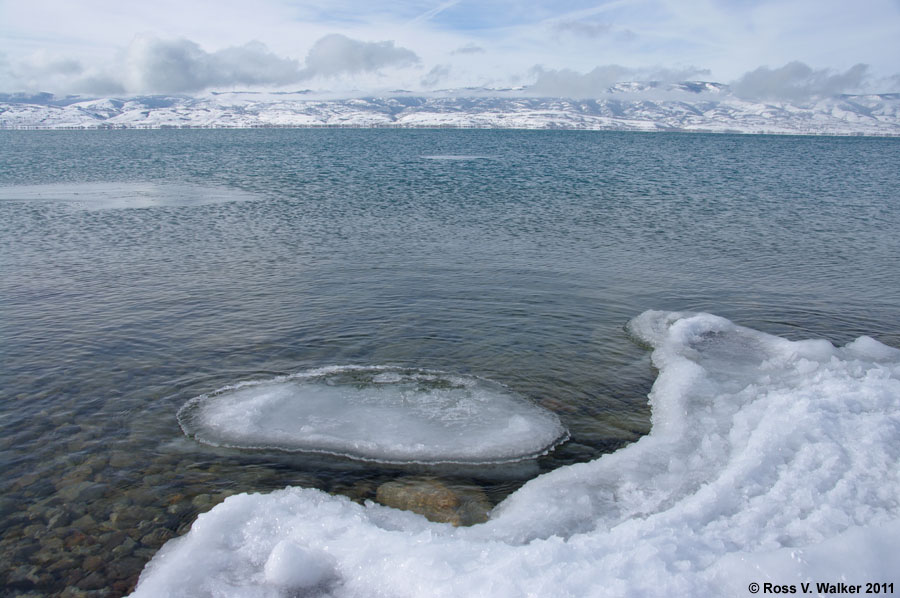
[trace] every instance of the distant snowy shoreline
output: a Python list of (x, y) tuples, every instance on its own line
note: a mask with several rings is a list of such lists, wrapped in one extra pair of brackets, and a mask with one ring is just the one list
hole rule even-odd
[(12, 126), (0, 126), (0, 131), (109, 131), (136, 130), (156, 131), (161, 130), (246, 130), (269, 129), (322, 130), (328, 129), (369, 130), (383, 129), (396, 130), (484, 130), (507, 131), (535, 131), (546, 130), (569, 131), (663, 133), (715, 134), (730, 135), (764, 135), (830, 137), (874, 137), (893, 138), (900, 137), (900, 132), (828, 132), (772, 131), (761, 130), (753, 131), (661, 128), (656, 129), (551, 127), (544, 128), (532, 127), (513, 127), (462, 125), (341, 125), (326, 124), (324, 125), (258, 125), (240, 126), (210, 125), (108, 126), (36, 126), (32, 125)]
[(15, 130), (219, 128), (234, 129), (265, 128), (342, 128), (600, 130), (661, 132), (866, 136), (900, 137), (900, 94), (845, 95), (796, 103), (740, 99), (724, 87), (708, 86), (697, 92), (694, 87), (641, 90), (625, 89), (598, 99), (539, 98), (508, 94), (464, 97), (399, 95), (342, 99), (314, 99), (302, 93), (219, 92), (199, 97), (177, 96), (86, 99), (76, 97), (58, 98), (43, 93), (32, 97), (0, 95), (0, 129)]

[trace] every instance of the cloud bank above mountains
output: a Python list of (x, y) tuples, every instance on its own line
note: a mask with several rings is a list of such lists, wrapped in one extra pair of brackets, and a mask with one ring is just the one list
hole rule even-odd
[(262, 88), (294, 85), (316, 78), (327, 78), (348, 74), (373, 73), (384, 69), (414, 65), (420, 58), (411, 50), (396, 46), (393, 41), (367, 42), (352, 39), (340, 34), (330, 34), (319, 39), (311, 48), (304, 62), (274, 54), (263, 44), (257, 41), (212, 52), (208, 52), (191, 40), (138, 36), (125, 51), (114, 57), (112, 65), (100, 70), (90, 70), (74, 59), (54, 59), (38, 54), (15, 65), (0, 62), (0, 78), (4, 73), (7, 84), (18, 85), (26, 89), (61, 88), (66, 92), (100, 95), (131, 93), (194, 93), (212, 89), (239, 87)]
[(659, 0), (572, 0), (563, 6), (551, 0), (407, 0), (397, 3), (371, 3), (360, 0), (259, 0), (251, 6), (236, 0), (158, 0), (152, 7), (109, 0), (30, 0), (26, 3), (0, 2), (0, 92), (46, 92), (98, 96), (136, 94), (194, 94), (209, 90), (310, 90), (337, 95), (378, 94), (400, 89), (423, 92), (454, 88), (521, 88), (524, 95), (598, 97), (614, 82), (702, 80), (729, 83), (742, 98), (802, 101), (836, 93), (900, 91), (900, 4), (895, 0), (871, 0), (864, 11), (848, 10), (843, 0), (704, 0), (688, 4)]
[[(0, 83), (32, 91), (52, 90), (58, 93), (72, 93), (96, 96), (138, 94), (193, 94), (211, 90), (234, 89), (267, 89), (306, 85), (328, 85), (338, 80), (365, 75), (379, 77), (405, 70), (417, 75), (418, 91), (435, 90), (446, 84), (453, 68), (450, 64), (438, 64), (423, 73), (422, 60), (416, 52), (390, 41), (362, 41), (339, 34), (327, 34), (314, 43), (303, 61), (277, 55), (260, 42), (255, 41), (210, 52), (188, 39), (167, 39), (146, 35), (138, 36), (103, 69), (89, 68), (76, 59), (55, 57), (39, 52), (15, 64), (0, 54)], [(864, 91), (873, 84), (868, 65), (857, 64), (842, 72), (831, 69), (816, 69), (797, 60), (778, 67), (761, 66), (730, 82), (735, 95), (744, 99), (800, 102), (822, 97)], [(711, 70), (697, 67), (671, 68), (633, 68), (608, 63), (583, 72), (565, 68), (555, 69), (536, 64), (519, 76), (519, 88), (525, 96), (588, 98), (604, 97), (613, 84), (629, 81), (651, 81), (663, 83), (698, 80), (710, 81)], [(458, 48), (453, 53), (476, 56), (486, 52), (482, 47), (470, 45)], [(900, 85), (900, 74), (874, 84), (890, 88)]]
[(735, 94), (743, 98), (759, 100), (776, 100), (803, 101), (816, 97), (827, 97), (859, 90), (866, 84), (868, 65), (858, 63), (842, 73), (823, 69), (814, 70), (807, 65), (797, 61), (793, 61), (779, 68), (760, 67), (744, 75), (732, 85)]

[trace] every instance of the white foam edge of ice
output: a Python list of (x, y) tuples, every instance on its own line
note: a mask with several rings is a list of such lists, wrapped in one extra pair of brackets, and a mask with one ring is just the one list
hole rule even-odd
[[(408, 368), (390, 365), (360, 365), (350, 364), (324, 366), (290, 374), (286, 374), (264, 379), (243, 381), (224, 386), (210, 393), (204, 393), (187, 401), (177, 412), (177, 419), (182, 432), (187, 436), (206, 445), (226, 449), (291, 452), (324, 455), (364, 462), (395, 465), (443, 466), (449, 465), (470, 466), (495, 466), (533, 460), (548, 454), (569, 440), (571, 434), (553, 413), (534, 404), (524, 397), (518, 396), (501, 383), (478, 376), (455, 374), (433, 369), (421, 368)], [(524, 404), (553, 418), (555, 429), (550, 437), (537, 448), (522, 450), (509, 457), (505, 456), (453, 458), (434, 456), (428, 458), (376, 456), (349, 450), (334, 450), (318, 447), (288, 448), (269, 443), (234, 443), (211, 438), (207, 435), (198, 435), (191, 425), (186, 422), (186, 414), (202, 402), (227, 392), (297, 380), (312, 379), (330, 375), (356, 371), (376, 371), (381, 373), (372, 378), (376, 385), (387, 385), (402, 379), (398, 372), (412, 372), (423, 377), (439, 377), (469, 388), (477, 384), (485, 384), (504, 390)]]
[[(651, 392), (652, 428), (648, 435), (626, 447), (590, 462), (561, 468), (531, 480), (494, 509), (488, 522), (469, 528), (455, 528), (369, 502), (362, 505), (317, 490), (290, 488), (266, 494), (236, 494), (198, 518), (187, 534), (164, 545), (143, 572), (133, 596), (403, 596), (744, 596), (750, 583), (797, 584), (804, 582), (895, 582), (900, 531), (900, 351), (865, 336), (839, 348), (825, 341), (790, 341), (742, 327), (712, 315), (650, 311), (629, 322), (630, 333), (653, 346), (652, 361), (660, 372)], [(267, 563), (294, 549), (278, 549), (285, 541), (297, 546), (298, 577), (294, 588), (286, 588), (276, 563), (267, 574)]]
[(91, 211), (102, 210), (136, 209), (171, 206), (194, 206), (239, 201), (258, 201), (259, 196), (237, 189), (165, 182), (128, 181), (124, 182), (95, 182), (55, 183), (6, 186), (0, 187), (0, 201), (49, 203), (63, 205), (71, 208)]

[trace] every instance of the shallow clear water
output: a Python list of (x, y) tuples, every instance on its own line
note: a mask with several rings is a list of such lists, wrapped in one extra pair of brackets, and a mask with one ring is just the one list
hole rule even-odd
[[(623, 324), (646, 309), (710, 311), (750, 327), (792, 338), (820, 337), (841, 344), (863, 334), (900, 347), (900, 173), (900, 142), (888, 139), (498, 131), (187, 130), (181, 131), (0, 132), (0, 388), (2, 392), (2, 553), (7, 586), (20, 593), (51, 594), (69, 586), (123, 593), (158, 545), (229, 493), (305, 485), (372, 499), (379, 483), (424, 474), (454, 486), (479, 486), (492, 504), (541, 471), (596, 457), (639, 437), (649, 427), (646, 393), (654, 378), (645, 349), (629, 341)], [(541, 459), (489, 467), (378, 466), (342, 458), (208, 447), (182, 435), (175, 414), (190, 399), (228, 385), (333, 365), (389, 366), (426, 369), (486, 378), (556, 413), (572, 439)]]

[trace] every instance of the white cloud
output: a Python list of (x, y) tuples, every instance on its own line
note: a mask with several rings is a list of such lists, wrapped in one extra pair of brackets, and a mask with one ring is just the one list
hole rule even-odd
[[(887, 77), (884, 86), (885, 92), (900, 92), (900, 73)], [(900, 0), (897, 1), (900, 2)]]
[(420, 82), (423, 88), (432, 89), (438, 85), (442, 81), (446, 79), (450, 73), (451, 67), (448, 65), (437, 65), (430, 70), (426, 76), (422, 78)]
[(267, 85), (282, 85), (297, 82), (299, 73), (299, 65), (297, 61), (292, 59), (279, 57), (268, 51), (265, 45), (259, 42), (251, 42), (239, 47), (232, 47), (221, 50), (212, 54), (217, 75), (223, 82), (231, 82), (256, 86)]
[(771, 100), (804, 101), (816, 97), (827, 97), (847, 92), (858, 91), (863, 85), (867, 77), (867, 65), (856, 64), (844, 72), (836, 72), (829, 69), (813, 69), (800, 61), (794, 61), (774, 70), (763, 66), (745, 74), (731, 85), (735, 94), (746, 99)]
[(7, 58), (5, 53), (0, 52), (0, 93), (7, 90), (12, 91), (16, 89), (15, 85), (13, 82), (15, 78), (12, 70), (12, 66)]
[(460, 3), (461, 0), (447, 0), (438, 6), (424, 12), (411, 21), (413, 23), (419, 23), (427, 21), (433, 18), (442, 12), (455, 6)]
[(352, 39), (340, 34), (329, 34), (318, 40), (310, 50), (306, 60), (306, 75), (311, 76), (330, 76), (378, 71), (383, 68), (408, 66), (419, 62), (419, 57), (411, 50), (401, 47), (397, 47), (393, 41), (367, 42)]
[(690, 67), (682, 69), (654, 68), (635, 69), (613, 64), (611, 65), (599, 66), (584, 74), (568, 69), (553, 70), (537, 66), (530, 71), (536, 76), (535, 82), (527, 89), (529, 94), (553, 97), (583, 98), (596, 98), (607, 94), (611, 86), (620, 81), (649, 81), (667, 83), (694, 80), (699, 76), (709, 76), (709, 70)]
[(114, 95), (126, 93), (194, 93), (209, 89), (236, 87), (269, 88), (286, 86), (313, 78), (375, 73), (384, 68), (409, 66), (420, 60), (412, 50), (396, 46), (393, 41), (365, 42), (330, 33), (320, 39), (311, 47), (304, 64), (297, 60), (276, 55), (259, 41), (208, 52), (193, 41), (184, 38), (168, 39), (147, 35), (137, 36), (126, 49), (113, 57), (103, 69), (85, 69), (78, 60), (51, 56), (44, 52), (38, 52), (15, 61), (0, 60), (0, 85), (11, 91), (26, 90), (31, 92), (49, 90), (59, 93), (83, 93), (91, 95)]
[(669, 83), (702, 80), (708, 80), (711, 74), (709, 69), (690, 66), (682, 68), (673, 68), (659, 67), (640, 69), (635, 70), (636, 80), (661, 82), (664, 83)]
[(28, 70), (35, 76), (48, 76), (61, 75), (65, 76), (78, 75), (82, 73), (84, 69), (79, 61), (71, 58), (65, 57), (53, 56), (48, 53), (43, 51), (39, 51), (26, 58), (23, 62), (22, 67)]
[(185, 39), (169, 40), (143, 36), (134, 40), (126, 52), (124, 75), (129, 91), (148, 92), (190, 92), (204, 89), (214, 78), (212, 71), (211, 57), (195, 43)]
[(610, 34), (613, 29), (612, 24), (601, 22), (589, 22), (578, 20), (567, 20), (554, 23), (551, 28), (559, 33), (569, 33), (578, 36), (593, 38), (604, 37)]
[(40, 92), (49, 89), (69, 92), (108, 93), (120, 93), (125, 90), (120, 84), (95, 71), (86, 69), (79, 60), (69, 57), (55, 56), (45, 51), (38, 51), (12, 62), (0, 54), (0, 90), (30, 93)]
[(303, 78), (298, 61), (274, 56), (262, 43), (254, 42), (238, 47), (232, 47), (211, 53), (206, 52), (197, 44), (187, 39), (165, 40), (153, 37), (143, 36), (134, 40), (127, 50), (124, 61), (124, 76), (125, 86), (129, 91), (147, 93), (188, 93), (216, 87), (225, 87), (237, 85), (254, 86), (279, 86), (299, 81)]
[(97, 73), (95, 74), (90, 74), (72, 81), (68, 86), (69, 91), (74, 93), (101, 96), (112, 96), (121, 95), (128, 92), (121, 82), (107, 74)]
[(452, 51), (451, 54), (476, 54), (485, 53), (485, 49), (482, 47), (472, 43), (469, 43)]
[(618, 65), (597, 66), (588, 73), (583, 74), (567, 69), (554, 70), (537, 66), (531, 71), (537, 76), (534, 84), (529, 87), (528, 91), (533, 94), (553, 97), (586, 98), (596, 97), (605, 94), (609, 87), (630, 73), (629, 69)]

